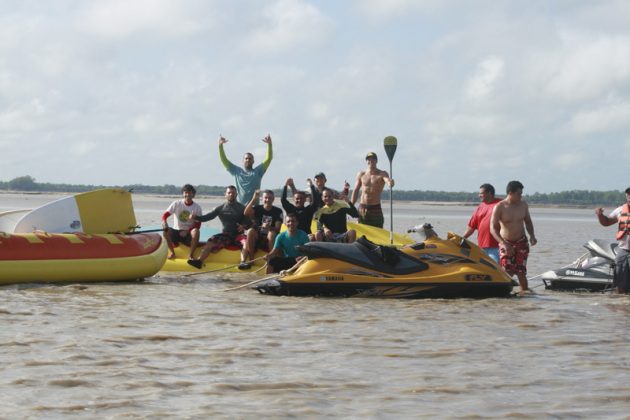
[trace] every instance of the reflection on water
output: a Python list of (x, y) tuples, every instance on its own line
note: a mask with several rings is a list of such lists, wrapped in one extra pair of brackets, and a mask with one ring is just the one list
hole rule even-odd
[[(195, 417), (366, 417), (370, 418), (543, 417), (624, 418), (630, 410), (630, 337), (630, 297), (605, 294), (572, 294), (546, 291), (534, 280), (536, 295), (520, 298), (472, 300), (390, 300), (291, 298), (260, 295), (248, 288), (223, 292), (255, 279), (243, 274), (202, 275), (184, 278), (173, 274), (163, 274), (139, 283), (25, 287), (9, 286), (0, 289), (0, 313), (3, 323), (0, 342), (2, 352), (0, 418), (98, 417), (118, 418)], [(592, 238), (612, 239), (614, 230), (599, 227), (591, 210), (531, 209), (539, 244), (531, 249), (530, 276), (570, 262), (584, 252), (581, 244)], [(396, 231), (429, 221), (441, 235), (450, 230), (461, 234), (474, 207), (431, 206), (405, 203), (395, 206)], [(155, 225), (171, 198), (140, 198), (136, 204), (140, 224)], [(207, 211), (216, 203), (208, 200), (201, 203)]]

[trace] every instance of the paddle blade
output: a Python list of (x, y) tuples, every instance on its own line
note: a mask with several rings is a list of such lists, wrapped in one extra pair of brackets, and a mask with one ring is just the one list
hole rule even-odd
[(396, 137), (392, 136), (387, 136), (384, 140), (384, 145), (385, 151), (390, 161), (391, 162), (394, 156), (397, 146), (397, 141)]

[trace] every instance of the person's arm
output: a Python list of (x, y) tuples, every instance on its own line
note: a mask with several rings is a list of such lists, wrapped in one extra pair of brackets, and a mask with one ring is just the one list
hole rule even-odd
[(308, 206), (313, 209), (313, 213), (314, 212), (321, 207), (322, 203), (318, 193), (310, 178), (307, 180), (308, 186), (309, 184), (312, 199), (310, 205)]
[(271, 136), (268, 134), (262, 141), (266, 143), (267, 143), (267, 153), (265, 159), (262, 164), (265, 171), (267, 170), (273, 158), (272, 141)]
[(354, 189), (353, 189), (350, 202), (353, 204), (356, 203), (360, 189), (362, 185), (362, 181), (361, 180), (362, 176), (362, 172), (359, 172), (357, 176), (357, 177)]
[(351, 201), (346, 202), (349, 204), (349, 208), (346, 209), (348, 215), (355, 218), (359, 218), (360, 215), (359, 215), (358, 211), (354, 205)]
[(236, 167), (227, 157), (224, 150), (224, 144), (228, 142), (228, 140), (221, 136), (220, 136), (218, 141), (219, 145), (219, 153), (220, 159), (222, 163), (228, 172), (233, 173)]
[(204, 222), (212, 220), (217, 217), (222, 207), (222, 205), (216, 207), (210, 212), (205, 215), (192, 215), (193, 219), (199, 222)]
[(534, 233), (534, 228), (533, 224), (527, 204), (525, 203), (527, 207), (526, 208), (526, 214), (524, 220), (525, 226), (528, 233), (530, 237), (530, 243), (532, 246), (536, 244), (537, 240)]
[(594, 211), (598, 218), (598, 220), (601, 225), (606, 227), (614, 224), (618, 222), (618, 221), (617, 217), (610, 217), (603, 214), (604, 210), (603, 208), (598, 208)]
[(244, 215), (250, 218), (255, 218), (254, 205), (258, 203), (260, 192), (260, 190), (256, 190), (253, 195), (251, 200), (249, 201), (244, 210)]
[(475, 229), (470, 226), (467, 226), (467, 228), (463, 235), (461, 236), (465, 239), (466, 239), (472, 235), (474, 233)]
[(499, 244), (500, 246), (504, 243), (503, 239), (500, 234), (500, 229), (501, 207), (499, 203), (493, 210), (490, 224), (490, 228), (491, 234)]
[(386, 184), (391, 188), (393, 188), (395, 184), (394, 180), (392, 179), (386, 171), (382, 171), (383, 179)]
[(165, 211), (162, 216), (161, 221), (162, 219), (162, 228), (166, 230), (168, 227), (168, 218), (169, 218), (171, 214), (169, 211)]

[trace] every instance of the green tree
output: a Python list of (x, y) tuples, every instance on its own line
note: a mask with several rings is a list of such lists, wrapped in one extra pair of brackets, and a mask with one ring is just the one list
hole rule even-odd
[(33, 177), (27, 175), (19, 177), (13, 179), (8, 182), (8, 187), (10, 190), (23, 191), (31, 191), (38, 190), (38, 186)]

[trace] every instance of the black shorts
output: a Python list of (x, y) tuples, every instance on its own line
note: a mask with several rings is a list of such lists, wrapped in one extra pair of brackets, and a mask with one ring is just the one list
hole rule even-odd
[[(182, 243), (190, 247), (192, 239), (192, 236), (189, 230), (185, 231), (183, 230), (179, 230), (169, 227), (169, 235), (171, 242), (175, 245)], [(183, 232), (186, 235), (182, 235)]]
[(296, 258), (292, 257), (273, 257), (268, 263), (272, 268), (274, 273), (277, 273), (283, 270), (291, 269), (296, 263)]

